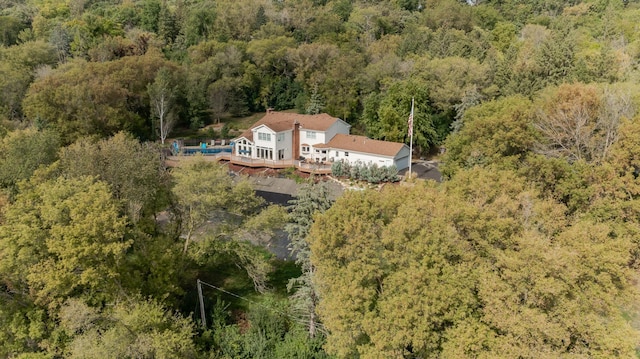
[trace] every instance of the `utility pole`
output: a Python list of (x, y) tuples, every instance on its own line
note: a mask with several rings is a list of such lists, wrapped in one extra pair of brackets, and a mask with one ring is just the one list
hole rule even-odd
[(206, 329), (207, 325), (206, 324), (206, 320), (205, 313), (203, 296), (202, 291), (202, 283), (198, 278), (197, 281), (197, 287), (199, 299), (200, 309), (201, 320), (203, 328)]

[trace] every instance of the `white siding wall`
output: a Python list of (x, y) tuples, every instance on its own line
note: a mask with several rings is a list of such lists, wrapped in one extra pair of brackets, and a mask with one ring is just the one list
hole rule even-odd
[[(400, 170), (408, 167), (409, 163), (409, 148), (403, 147), (396, 156), (395, 158), (350, 151), (346, 151), (339, 149), (331, 149), (329, 153), (328, 159), (336, 161), (345, 160), (352, 164), (354, 164), (359, 161), (364, 164), (376, 163), (379, 166), (388, 166), (395, 165)], [(348, 156), (345, 156), (345, 152), (348, 152)]]
[[(354, 164), (359, 161), (364, 164), (371, 164), (375, 163), (379, 166), (390, 166), (394, 163), (392, 158), (375, 155), (356, 152), (332, 149), (329, 157), (334, 159), (336, 161), (344, 160), (350, 162), (348, 163)], [(345, 156), (345, 152), (348, 152), (348, 156)], [(337, 150), (337, 156), (335, 155)]]
[[(309, 159), (313, 160), (316, 158), (315, 153), (314, 145), (319, 144), (323, 144), (327, 142), (326, 136), (324, 131), (317, 131), (302, 129), (300, 129), (300, 145), (305, 144), (310, 145), (310, 152), (307, 154), (302, 152), (302, 145), (300, 151), (301, 155)], [(315, 133), (315, 138), (308, 138), (307, 135), (308, 132), (312, 132)]]
[(235, 141), (234, 146), (234, 154), (240, 156), (249, 157), (249, 153), (245, 151), (250, 151), (252, 156), (255, 151), (253, 143), (246, 139), (246, 138), (243, 137)]
[[(276, 159), (278, 159), (277, 155), (277, 151), (284, 150), (284, 156), (283, 160), (288, 160), (292, 159), (293, 151), (292, 147), (293, 145), (293, 130), (286, 130), (288, 131), (279, 132), (276, 136)], [(284, 139), (280, 141), (277, 140), (279, 134), (284, 134)]]
[[(321, 131), (317, 131), (301, 129), (300, 132), (300, 143), (303, 144), (308, 144), (312, 146), (316, 144), (322, 144), (326, 143), (325, 140), (325, 132)], [(308, 138), (307, 135), (308, 131), (309, 132), (315, 133), (315, 138)]]
[[(252, 154), (252, 158), (261, 158), (259, 155), (259, 148), (266, 148), (271, 149), (272, 153), (272, 157), (266, 159), (277, 159), (276, 144), (277, 141), (276, 134), (274, 131), (265, 126), (261, 126), (252, 130), (253, 134), (253, 138), (255, 146), (255, 149)], [(260, 139), (260, 133), (270, 134), (270, 138), (268, 141)]]

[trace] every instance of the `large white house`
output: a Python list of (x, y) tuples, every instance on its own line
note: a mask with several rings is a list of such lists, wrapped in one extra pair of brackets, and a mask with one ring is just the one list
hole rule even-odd
[(296, 160), (304, 160), (314, 162), (332, 162), (342, 160), (352, 163), (375, 163), (381, 166), (389, 166), (394, 165), (400, 170), (408, 167), (410, 158), (409, 149), (406, 145), (399, 143), (374, 140), (361, 136), (349, 135), (350, 125), (338, 118), (333, 117), (327, 114), (307, 115), (272, 111), (268, 111), (266, 115), (233, 141), (234, 146), (233, 155), (254, 159), (261, 159), (271, 161)]
[(409, 167), (410, 153), (409, 147), (404, 144), (394, 142), (375, 140), (362, 136), (343, 134), (337, 134), (327, 143), (323, 145), (316, 145), (316, 151), (322, 151), (327, 153), (331, 162), (338, 161), (343, 161), (351, 163), (374, 164), (380, 166), (390, 166), (394, 165), (400, 170)]

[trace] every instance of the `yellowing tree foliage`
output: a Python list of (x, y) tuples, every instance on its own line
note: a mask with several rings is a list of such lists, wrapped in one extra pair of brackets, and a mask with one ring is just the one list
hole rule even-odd
[(510, 357), (530, 358), (551, 357), (632, 357), (640, 332), (631, 326), (627, 313), (637, 293), (632, 284), (635, 275), (628, 266), (632, 247), (630, 237), (603, 222), (564, 218), (565, 207), (541, 198), (512, 172), (476, 169), (462, 172), (444, 186), (422, 185), (388, 188), (381, 192), (352, 192), (340, 198), (332, 208), (317, 218), (311, 231), (312, 260), (317, 269), (316, 279), (320, 296), (319, 314), (329, 332), (327, 350), (341, 357), (384, 358), (487, 358)]

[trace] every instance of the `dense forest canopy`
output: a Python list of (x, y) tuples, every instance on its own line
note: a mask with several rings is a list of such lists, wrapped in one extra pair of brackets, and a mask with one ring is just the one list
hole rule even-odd
[[(640, 3), (633, 0), (547, 1), (437, 0), (352, 1), (348, 0), (123, 0), (8, 0), (0, 3), (0, 328), (0, 358), (511, 358), (640, 357), (639, 291), (640, 239), (640, 84)], [(288, 208), (267, 204), (255, 195), (247, 178), (229, 176), (227, 167), (195, 157), (170, 170), (163, 161), (162, 150), (174, 130), (201, 136), (203, 126), (224, 122), (220, 136), (226, 137), (239, 118), (271, 109), (330, 114), (348, 121), (355, 133), (378, 139), (408, 143), (406, 122), (414, 98), (414, 156), (426, 156), (439, 147), (443, 184), (408, 180), (382, 189), (348, 193), (333, 203), (324, 185), (305, 184)], [(286, 229), (296, 261), (275, 260), (263, 246)], [(206, 286), (200, 302), (195, 284)]]

